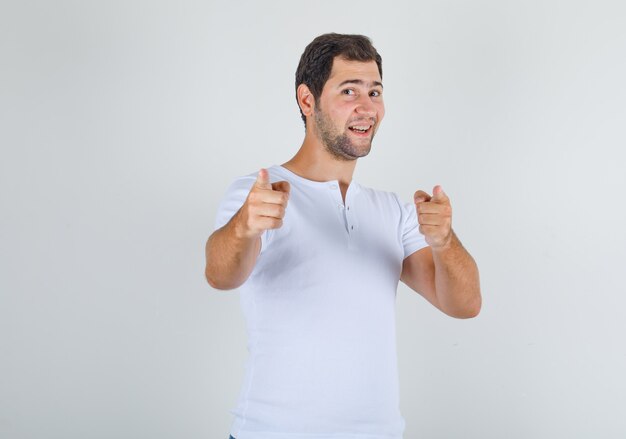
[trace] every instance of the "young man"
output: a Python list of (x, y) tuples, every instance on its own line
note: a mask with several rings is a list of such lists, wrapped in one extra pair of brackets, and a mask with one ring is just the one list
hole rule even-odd
[(399, 279), (447, 315), (459, 318), (475, 317), (480, 311), (481, 301), (477, 266), (451, 229), (451, 202), (440, 186), (435, 186), (432, 195), (418, 189), (412, 203), (402, 203), (396, 194), (364, 187), (351, 179), (358, 159), (367, 155), (384, 113), (381, 57), (366, 36), (327, 34), (315, 38), (305, 49), (296, 72), (296, 97), (306, 129), (303, 145), (290, 161), (235, 179), (218, 208), (215, 230), (206, 244), (206, 278), (212, 287), (226, 290), (240, 287), (242, 307), (247, 324), (249, 357), (231, 431), (235, 439), (357, 439), (401, 439), (406, 422), (400, 414), (395, 339), (395, 295)]

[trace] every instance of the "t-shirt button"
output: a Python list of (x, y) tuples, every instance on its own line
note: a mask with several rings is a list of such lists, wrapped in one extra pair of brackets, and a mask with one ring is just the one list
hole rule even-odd
[(336, 184), (332, 184), (331, 186), (330, 184), (330, 189), (334, 190), (337, 189), (337, 185)]

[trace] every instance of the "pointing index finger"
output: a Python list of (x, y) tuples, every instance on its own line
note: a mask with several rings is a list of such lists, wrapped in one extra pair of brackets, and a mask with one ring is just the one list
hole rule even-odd
[(276, 182), (271, 184), (272, 189), (276, 191), (286, 192), (288, 196), (290, 192), (290, 183), (285, 180), (283, 181)]
[(431, 200), (431, 196), (427, 193), (421, 190), (419, 190), (415, 192), (414, 197), (414, 202), (417, 203), (423, 202), (427, 202)]

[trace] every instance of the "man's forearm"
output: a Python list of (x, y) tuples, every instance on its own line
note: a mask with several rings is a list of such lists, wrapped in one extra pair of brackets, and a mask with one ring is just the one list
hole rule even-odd
[(280, 228), (282, 224), (289, 197), (290, 185), (288, 181), (270, 183), (268, 170), (263, 168), (258, 173), (257, 178), (241, 208), (237, 211), (225, 226), (215, 231), (209, 238), (206, 245), (206, 261), (205, 276), (210, 285), (218, 289), (233, 289), (243, 284), (252, 272), (261, 248), (261, 236), (266, 230)]
[(474, 317), (479, 313), (481, 306), (481, 298), (478, 268), (473, 258), (462, 245), (453, 230), (449, 244), (440, 248), (432, 248), (433, 259), (435, 267), (435, 284), (437, 298), (441, 307), (447, 314), (459, 318), (467, 318)]
[(236, 230), (235, 217), (229, 223), (214, 232), (209, 238), (206, 245), (206, 262), (205, 276), (210, 285), (217, 289), (227, 290), (236, 288), (245, 282), (254, 267), (260, 248), (260, 238), (246, 238), (239, 235)]

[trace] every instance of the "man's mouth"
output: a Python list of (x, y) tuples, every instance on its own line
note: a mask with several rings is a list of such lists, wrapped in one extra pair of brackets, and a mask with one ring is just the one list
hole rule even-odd
[(367, 135), (371, 132), (372, 126), (373, 125), (355, 125), (347, 127), (350, 129), (350, 130), (358, 135), (363, 136)]

